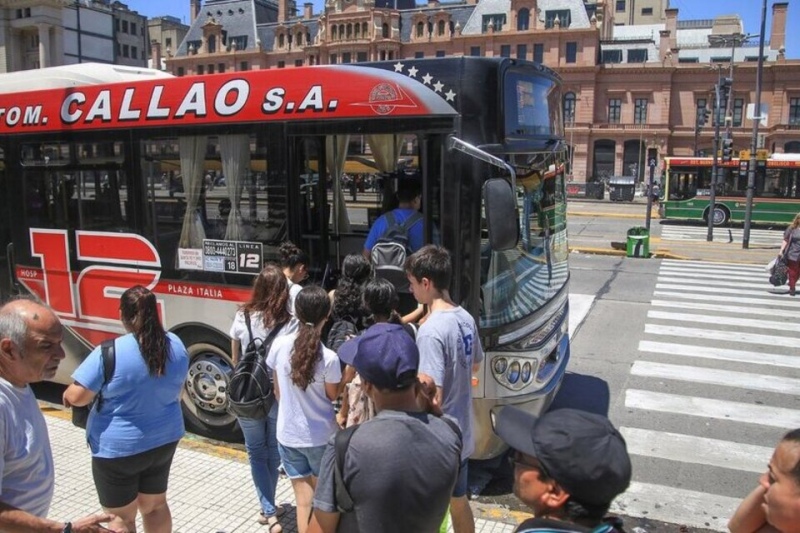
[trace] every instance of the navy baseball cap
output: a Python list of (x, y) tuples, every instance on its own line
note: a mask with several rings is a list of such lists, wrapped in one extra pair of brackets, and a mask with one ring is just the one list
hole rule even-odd
[(371, 326), (359, 336), (343, 343), (337, 353), (341, 361), (353, 366), (363, 379), (384, 390), (394, 390), (406, 388), (416, 380), (419, 363), (419, 351), (415, 342), (402, 325), (389, 323), (379, 323)]
[(542, 465), (547, 475), (556, 481), (578, 503), (596, 506), (609, 505), (616, 497), (627, 489), (631, 481), (632, 469), (625, 440), (606, 417), (574, 409), (558, 409), (536, 417), (518, 408), (507, 406), (491, 413), (495, 433), (513, 449), (536, 458)]

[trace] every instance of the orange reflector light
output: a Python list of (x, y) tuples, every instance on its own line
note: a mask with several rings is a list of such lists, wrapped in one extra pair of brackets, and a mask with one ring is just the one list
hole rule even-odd
[(479, 383), (479, 381), (478, 377), (474, 376), (473, 376), (471, 380), (471, 384), (473, 387), (477, 387)]

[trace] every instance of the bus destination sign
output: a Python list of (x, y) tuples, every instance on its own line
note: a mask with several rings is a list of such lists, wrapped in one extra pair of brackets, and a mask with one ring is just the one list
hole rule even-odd
[(258, 242), (250, 242), (219, 240), (211, 240), (205, 239), (203, 243), (203, 270), (213, 272), (236, 273), (257, 275), (263, 267), (263, 244)]

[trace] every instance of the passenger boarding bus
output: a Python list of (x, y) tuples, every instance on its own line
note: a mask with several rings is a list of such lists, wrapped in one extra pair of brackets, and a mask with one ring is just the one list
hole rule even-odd
[(391, 205), (397, 181), (413, 177), (422, 183), (425, 238), (449, 248), (454, 258), (453, 298), (476, 316), (487, 358), (473, 379), (478, 459), (495, 456), (505, 449), (490, 429), (489, 409), (496, 404), (516, 404), (536, 413), (546, 408), (558, 389), (568, 362), (568, 280), (564, 168), (565, 156), (559, 77), (545, 66), (504, 58), (445, 58), (236, 72), (194, 77), (173, 77), (152, 71), (93, 64), (25, 72), (24, 84), (1, 83), (0, 96), (0, 143), (8, 192), (0, 201), (11, 217), (11, 285), (47, 301), (67, 327), (65, 346), (68, 356), (55, 379), (62, 384), (94, 345), (122, 333), (117, 302), (122, 290), (139, 283), (156, 291), (164, 324), (184, 341), (192, 359), (181, 400), (188, 426), (198, 433), (225, 438), (236, 436), (236, 421), (227, 411), (226, 389), (232, 369), (228, 331), (237, 306), (248, 297), (252, 279), (267, 261), (278, 260), (278, 245), (291, 239), (311, 258), (311, 282), (330, 288), (346, 253), (361, 253), (370, 223)]
[[(773, 154), (768, 157), (765, 152), (756, 162), (754, 200), (751, 220), (756, 223), (788, 224), (800, 210), (800, 154)], [(664, 168), (663, 201), (660, 207), (661, 218), (682, 219), (708, 220), (710, 187), (713, 161), (711, 157), (664, 157)], [(729, 222), (743, 222), (745, 217), (749, 162), (749, 154), (744, 153), (742, 158), (735, 158), (725, 164), (719, 158), (718, 163), (722, 177), (718, 182), (713, 213), (713, 224), (720, 225)]]

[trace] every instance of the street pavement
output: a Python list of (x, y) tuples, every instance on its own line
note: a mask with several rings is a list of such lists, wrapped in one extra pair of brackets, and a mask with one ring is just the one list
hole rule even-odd
[(626, 439), (634, 464), (634, 480), (628, 491), (616, 500), (612, 510), (624, 514), (722, 531), (742, 498), (755, 486), (759, 474), (764, 472), (775, 444), (786, 431), (800, 426), (800, 362), (795, 355), (800, 344), (800, 299), (788, 296), (786, 287), (774, 288), (768, 283), (764, 267), (703, 262), (662, 260), (644, 322), (644, 329), (624, 390), (619, 393), (615, 422)]

